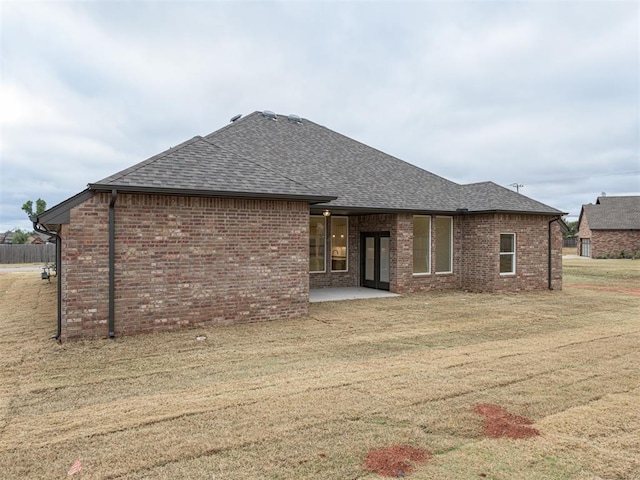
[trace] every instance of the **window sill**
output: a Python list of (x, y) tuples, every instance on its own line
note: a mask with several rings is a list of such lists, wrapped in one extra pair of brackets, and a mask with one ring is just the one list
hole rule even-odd
[(430, 272), (427, 272), (423, 273), (413, 273), (412, 276), (415, 277), (426, 277), (431, 276), (431, 274)]

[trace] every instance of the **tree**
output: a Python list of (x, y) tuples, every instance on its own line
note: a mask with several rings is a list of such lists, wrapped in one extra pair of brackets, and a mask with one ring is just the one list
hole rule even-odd
[(27, 241), (30, 234), (28, 232), (18, 228), (19, 229), (15, 229), (13, 233), (12, 244), (25, 244)]
[(578, 221), (573, 221), (571, 222), (567, 222), (567, 226), (569, 227), (569, 230), (566, 236), (571, 237), (576, 236), (578, 232)]
[(22, 205), (22, 210), (26, 212), (29, 217), (35, 214), (37, 216), (43, 213), (46, 209), (46, 201), (40, 198), (36, 199), (36, 209), (34, 213), (33, 208), (33, 203), (30, 199)]

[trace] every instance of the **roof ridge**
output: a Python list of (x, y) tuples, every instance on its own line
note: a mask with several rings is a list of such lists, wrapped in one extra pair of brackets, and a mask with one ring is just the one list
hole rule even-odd
[(231, 122), (216, 130), (210, 133), (203, 136), (204, 139), (209, 140), (208, 137), (213, 136), (213, 135), (228, 129), (249, 118), (257, 114), (262, 113), (258, 111), (255, 111), (250, 113), (245, 116), (241, 116), (240, 118), (235, 121)]
[(215, 143), (211, 140), (205, 137), (202, 140), (226, 152), (228, 152), (249, 162), (271, 172), (276, 174), (282, 178), (284, 178), (311, 191), (316, 191), (316, 189), (296, 180), (285, 175), (275, 169), (270, 168), (257, 161), (248, 158), (243, 155), (221, 146)]
[(181, 143), (164, 151), (138, 163), (130, 167), (105, 178), (99, 182), (92, 183), (94, 185), (103, 183), (103, 180), (109, 179), (109, 182), (113, 182), (122, 178), (127, 175), (137, 171), (142, 168), (147, 166), (159, 160), (167, 155), (194, 143), (198, 140), (204, 140), (201, 136), (197, 135), (192, 138)]

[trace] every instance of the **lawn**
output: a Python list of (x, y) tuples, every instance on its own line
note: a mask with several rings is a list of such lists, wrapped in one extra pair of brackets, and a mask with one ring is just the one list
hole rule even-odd
[[(575, 259), (565, 261), (565, 290), (503, 295), (456, 292), (418, 294), (395, 298), (312, 304), (309, 317), (268, 323), (205, 328), (125, 338), (58, 344), (47, 337), (55, 332), (55, 284), (41, 281), (38, 272), (0, 274), (0, 470), (2, 478), (65, 478), (74, 461), (80, 457), (83, 469), (78, 478), (175, 479), (381, 479), (364, 468), (369, 451), (399, 444), (426, 450), (431, 456), (406, 476), (413, 479), (640, 479), (640, 261)], [(485, 434), (484, 418), (473, 410), (483, 403), (498, 406), (515, 415), (529, 418), (538, 435), (523, 439), (491, 438)]]

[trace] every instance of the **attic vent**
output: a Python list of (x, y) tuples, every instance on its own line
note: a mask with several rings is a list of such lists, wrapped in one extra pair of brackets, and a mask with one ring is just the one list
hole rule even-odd
[(264, 117), (268, 119), (277, 121), (277, 115), (273, 112), (269, 110), (264, 110), (262, 113)]
[(289, 122), (300, 124), (302, 123), (302, 118), (299, 116), (294, 114), (290, 114), (288, 117)]
[(234, 116), (230, 119), (230, 122), (234, 122), (242, 117), (242, 114), (238, 114)]

